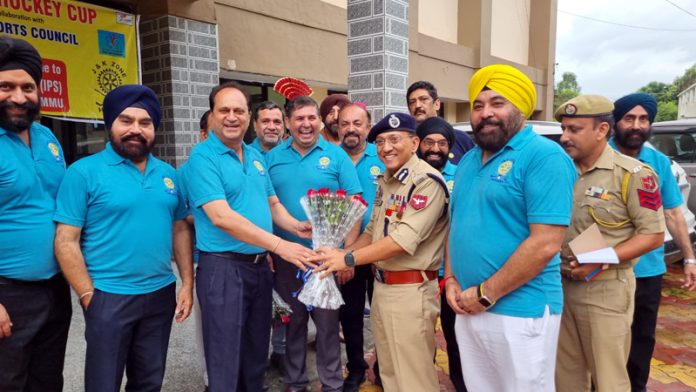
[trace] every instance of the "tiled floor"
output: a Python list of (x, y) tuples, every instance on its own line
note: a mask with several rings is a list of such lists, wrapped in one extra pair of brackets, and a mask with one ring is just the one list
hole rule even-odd
[[(663, 298), (658, 321), (657, 334), (658, 341), (652, 362), (651, 379), (648, 385), (649, 392), (679, 392), (696, 391), (696, 292), (689, 292), (681, 289), (681, 267), (672, 267), (664, 279), (663, 290)], [(438, 369), (441, 391), (454, 391), (448, 377), (449, 370), (445, 351), (445, 341), (438, 328), (437, 341), (438, 347), (435, 364)], [(383, 390), (372, 383), (374, 377), (370, 372), (369, 379), (361, 387), (361, 392), (378, 392)], [(368, 356), (370, 364), (374, 361), (374, 356), (371, 352)]]

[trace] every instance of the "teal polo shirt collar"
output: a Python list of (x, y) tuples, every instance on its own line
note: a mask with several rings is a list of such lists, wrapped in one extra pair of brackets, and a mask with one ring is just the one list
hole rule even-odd
[[(117, 153), (113, 148), (111, 142), (108, 142), (105, 147), (103, 151), (103, 155), (104, 159), (109, 166), (116, 166), (120, 164), (125, 164), (137, 169), (136, 165), (133, 162)], [(150, 153), (148, 156), (145, 170), (143, 174), (148, 175), (153, 169), (156, 164), (156, 160), (154, 156)]]
[[(221, 155), (229, 154), (231, 156), (241, 163), (238, 154), (233, 150), (228, 147), (212, 132), (211, 132), (206, 142), (210, 144), (211, 148), (216, 154)], [(242, 142), (241, 146), (243, 153), (245, 157), (249, 155), (246, 151), (250, 151), (251, 147)]]
[(498, 151), (488, 158), (488, 159), (483, 166), (485, 166), (490, 162), (494, 161), (497, 156), (502, 154), (508, 150), (515, 150), (519, 151), (523, 149), (533, 138), (537, 136), (533, 129), (531, 125), (527, 124), (519, 131)]
[[(645, 146), (641, 146), (641, 148), (639, 152), (635, 158), (644, 163), (648, 163), (650, 159), (647, 155)], [(609, 140), (609, 145), (615, 150), (623, 154), (620, 149), (616, 143), (615, 138), (613, 135)]]
[(454, 176), (454, 175), (456, 171), (456, 166), (449, 161), (447, 161), (444, 167), (441, 172), (444, 176), (450, 176), (450, 177)]
[[(317, 143), (304, 154), (303, 158), (308, 156), (316, 149), (326, 150), (326, 146), (328, 142), (322, 137), (318, 137)], [(277, 149), (281, 147), (287, 149), (292, 149), (297, 154), (301, 155), (293, 146), (294, 137), (289, 137), (285, 143), (281, 146), (276, 147)]]
[(363, 150), (363, 154), (361, 157), (358, 161), (358, 164), (362, 162), (364, 160), (368, 159), (368, 157), (372, 157), (377, 156), (377, 153), (375, 145), (370, 143), (367, 143), (364, 152)]

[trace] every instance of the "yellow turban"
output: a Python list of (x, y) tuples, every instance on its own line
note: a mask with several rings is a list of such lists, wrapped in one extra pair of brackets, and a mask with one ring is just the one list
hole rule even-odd
[(481, 91), (486, 87), (498, 93), (509, 101), (524, 114), (526, 118), (529, 118), (533, 112), (536, 104), (536, 92), (533, 84), (529, 78), (523, 73), (512, 66), (500, 64), (494, 64), (482, 68), (475, 73), (472, 77), (469, 84), (469, 99), (473, 110), (473, 105), (475, 100)]

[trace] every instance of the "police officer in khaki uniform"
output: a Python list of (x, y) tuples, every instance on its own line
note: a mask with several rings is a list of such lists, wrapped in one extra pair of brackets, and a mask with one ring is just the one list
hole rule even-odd
[(367, 140), (375, 143), (380, 160), (385, 164), (386, 172), (378, 178), (378, 186), (370, 222), (358, 240), (346, 249), (317, 249), (322, 254), (312, 260), (324, 262), (318, 269), (331, 272), (366, 264), (374, 263), (377, 267), (372, 305), (372, 329), (380, 364), (381, 379), (385, 391), (439, 391), (438, 377), (432, 362), (435, 352), (435, 326), (439, 311), (437, 272), (443, 258), (445, 237), (449, 221), (447, 208), (449, 195), (441, 174), (415, 155), (419, 144), (415, 129), (415, 119), (409, 115), (392, 112), (373, 127)]
[[(555, 118), (562, 123), (561, 144), (574, 161), (579, 175), (574, 190), (574, 203), (571, 221), (562, 250), (562, 268), (564, 295), (564, 305), (559, 342), (556, 371), (556, 386), (559, 391), (590, 391), (591, 383), (597, 392), (611, 392), (630, 391), (631, 386), (626, 369), (626, 364), (630, 347), (635, 285), (633, 266), (641, 255), (660, 246), (663, 242), (665, 226), (662, 204), (656, 176), (652, 170), (639, 162), (612, 149), (607, 142), (613, 127), (612, 102), (602, 96), (582, 95), (563, 103), (555, 112)], [(579, 264), (567, 244), (596, 222), (607, 244), (611, 246), (620, 260), (620, 264)]]

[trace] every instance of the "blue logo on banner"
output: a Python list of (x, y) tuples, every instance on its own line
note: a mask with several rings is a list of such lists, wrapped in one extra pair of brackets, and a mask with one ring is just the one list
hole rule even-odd
[(98, 30), (98, 34), (99, 52), (101, 54), (114, 56), (119, 57), (125, 57), (125, 36), (120, 33), (102, 30)]

